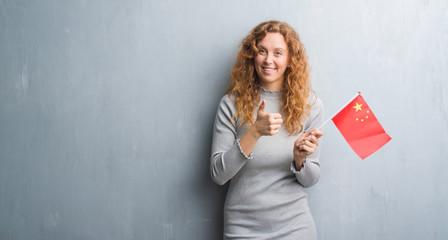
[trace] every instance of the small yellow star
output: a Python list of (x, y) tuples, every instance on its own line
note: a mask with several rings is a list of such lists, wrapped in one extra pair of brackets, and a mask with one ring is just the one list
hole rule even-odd
[(358, 110), (362, 111), (361, 107), (362, 105), (363, 104), (358, 104), (356, 101), (356, 105), (352, 108), (355, 108), (357, 113)]

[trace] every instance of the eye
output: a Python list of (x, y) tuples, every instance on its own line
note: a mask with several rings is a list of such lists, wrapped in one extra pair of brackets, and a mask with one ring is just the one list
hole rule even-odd
[(260, 54), (265, 54), (266, 52), (266, 50), (265, 49), (261, 49), (257, 52)]
[(275, 55), (279, 56), (283, 55), (281, 51), (277, 51), (276, 50)]

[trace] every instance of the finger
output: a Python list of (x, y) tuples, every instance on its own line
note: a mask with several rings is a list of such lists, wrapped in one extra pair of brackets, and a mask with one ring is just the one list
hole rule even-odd
[(278, 113), (272, 113), (272, 116), (276, 119), (282, 119), (282, 115)]
[(278, 133), (280, 131), (277, 129), (273, 129), (271, 130), (270, 130), (269, 134), (272, 136)]
[(321, 137), (322, 135), (323, 137), (323, 133), (322, 131), (315, 128), (311, 130), (311, 134), (317, 138), (317, 139)]
[(268, 126), (268, 130), (269, 132), (274, 131), (276, 131), (280, 129), (281, 125), (273, 124), (275, 125), (270, 125)]
[(306, 132), (302, 134), (303, 138), (305, 138), (305, 139), (309, 137), (312, 133), (312, 131), (307, 131), (309, 132)]
[(309, 135), (311, 133), (306, 132), (304, 133), (303, 133), (298, 137), (296, 141), (300, 142), (305, 140)]
[(304, 143), (300, 145), (300, 150), (305, 150), (305, 148), (308, 152), (310, 150), (314, 151), (317, 147), (317, 145), (309, 142), (304, 142)]
[(305, 140), (304, 134), (301, 135), (301, 136), (297, 138), (295, 142), (295, 146), (298, 147), (300, 146), (301, 143), (302, 145)]
[(264, 113), (264, 111), (266, 104), (266, 100), (263, 99), (263, 100), (259, 107), (258, 111), (260, 112), (260, 111)]
[(281, 125), (279, 124), (275, 124), (271, 125), (271, 127), (273, 130), (277, 130), (281, 128)]
[(314, 144), (318, 144), (318, 140), (317, 137), (313, 136), (315, 135), (311, 135), (305, 139), (308, 141), (309, 141)]
[(307, 146), (303, 146), (300, 150), (307, 153), (308, 155), (313, 153), (315, 149), (316, 148), (314, 148)]
[(282, 124), (283, 122), (283, 120), (281, 119), (272, 119), (271, 122), (271, 124)]
[(303, 146), (309, 147), (310, 148), (314, 148), (312, 149), (317, 148), (318, 145), (309, 141), (305, 141), (302, 145)]
[(282, 116), (280, 114), (276, 113), (270, 113), (268, 114), (269, 120), (278, 120), (282, 119)]

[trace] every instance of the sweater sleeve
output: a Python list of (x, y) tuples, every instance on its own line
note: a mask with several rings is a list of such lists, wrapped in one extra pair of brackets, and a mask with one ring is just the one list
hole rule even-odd
[[(321, 139), (319, 139), (319, 144), (315, 151), (311, 155), (307, 156), (306, 161), (302, 167), (299, 171), (295, 170), (294, 164), (291, 165), (291, 169), (292, 169), (295, 175), (298, 182), (304, 187), (310, 187), (317, 183), (320, 177), (320, 167), (319, 160), (321, 148)], [(316, 97), (316, 101), (312, 106), (310, 114), (304, 125), (304, 133), (318, 127), (323, 123), (324, 119), (324, 107), (322, 101)]]
[(239, 139), (236, 138), (237, 134), (237, 122), (231, 117), (236, 113), (236, 109), (232, 100), (226, 94), (221, 100), (216, 114), (213, 132), (212, 151), (210, 162), (210, 171), (211, 177), (216, 184), (223, 185), (239, 172), (239, 171), (245, 164), (247, 160), (252, 158), (252, 154), (249, 156), (245, 156), (239, 144)]

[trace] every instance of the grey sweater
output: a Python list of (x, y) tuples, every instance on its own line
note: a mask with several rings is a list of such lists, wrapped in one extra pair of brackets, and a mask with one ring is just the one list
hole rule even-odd
[[(239, 145), (239, 140), (249, 128), (244, 125), (240, 126), (239, 118), (231, 119), (237, 113), (233, 98), (226, 95), (221, 99), (215, 119), (210, 170), (213, 181), (221, 186), (231, 179), (224, 209), (224, 239), (317, 239), (316, 231), (313, 219), (309, 210), (306, 194), (302, 188), (312, 186), (318, 181), (320, 174), (319, 159), (321, 143), (314, 153), (309, 156), (301, 169), (297, 172), (293, 163), (293, 145), (298, 136), (291, 136), (283, 126), (275, 136), (264, 136), (259, 139), (250, 156), (245, 156)], [(310, 115), (303, 123), (303, 133), (319, 126), (324, 121), (323, 104), (317, 97), (313, 96), (308, 100), (312, 106)], [(266, 100), (265, 113), (278, 113), (280, 104), (280, 91), (267, 91), (261, 88), (259, 97)]]

